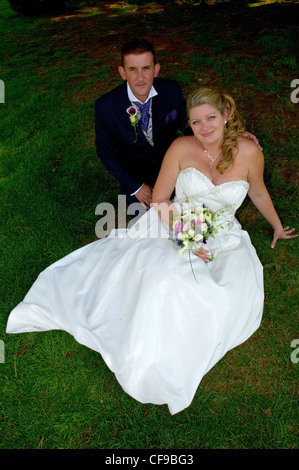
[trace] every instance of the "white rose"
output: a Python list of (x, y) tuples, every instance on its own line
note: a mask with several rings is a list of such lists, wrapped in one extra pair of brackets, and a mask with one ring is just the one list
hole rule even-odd
[(194, 239), (196, 242), (202, 240), (203, 238), (204, 237), (200, 234), (197, 234)]

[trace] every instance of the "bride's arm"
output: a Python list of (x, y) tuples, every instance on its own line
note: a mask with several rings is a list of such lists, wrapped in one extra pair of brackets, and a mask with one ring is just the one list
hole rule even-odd
[[(174, 189), (178, 175), (181, 169), (181, 160), (186, 150), (186, 138), (180, 137), (171, 145), (164, 158), (159, 175), (152, 194), (152, 205), (157, 211), (162, 220), (172, 228), (173, 214), (178, 212), (178, 210), (175, 204), (170, 199)], [(202, 248), (195, 254), (204, 261), (208, 262), (211, 256), (210, 251)]]
[(173, 214), (176, 210), (175, 206), (170, 199), (175, 187), (176, 181), (180, 171), (180, 161), (182, 153), (182, 138), (175, 140), (166, 153), (164, 157), (160, 171), (155, 185), (153, 190), (152, 199), (152, 205), (157, 211), (162, 220), (171, 227), (172, 225), (172, 218)]
[(255, 150), (248, 159), (249, 163), (248, 176), (248, 180), (250, 187), (248, 195), (257, 208), (265, 218), (272, 226), (274, 231), (274, 235), (272, 240), (271, 247), (274, 248), (278, 239), (282, 239), (293, 238), (297, 236), (293, 233), (295, 229), (289, 229), (289, 227), (284, 228), (275, 209), (270, 196), (264, 183), (263, 175), (264, 169), (264, 158), (263, 154), (259, 149), (255, 147)]

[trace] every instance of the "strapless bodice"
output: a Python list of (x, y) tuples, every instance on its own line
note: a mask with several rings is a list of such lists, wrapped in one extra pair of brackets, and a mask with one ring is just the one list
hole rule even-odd
[(221, 209), (230, 207), (230, 212), (234, 214), (240, 206), (245, 198), (249, 189), (249, 183), (243, 180), (239, 180), (226, 182), (219, 185), (214, 185), (212, 181), (204, 174), (192, 166), (181, 171), (177, 179), (176, 188), (176, 195), (175, 200), (178, 202), (183, 202), (187, 199), (191, 202), (198, 202), (202, 203), (212, 211), (217, 211)]

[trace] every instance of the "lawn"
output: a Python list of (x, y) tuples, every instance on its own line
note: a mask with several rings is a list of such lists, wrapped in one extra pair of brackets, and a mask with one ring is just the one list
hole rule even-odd
[(155, 45), (162, 68), (161, 76), (177, 79), (186, 94), (198, 84), (219, 86), (233, 95), (245, 120), (247, 129), (257, 136), (263, 148), (266, 162), (265, 180), (283, 224), (298, 227), (298, 94), (291, 84), (297, 77), (298, 30), (296, 23), (299, 7), (298, 2), (249, 7), (226, 3), (205, 8), (188, 8), (180, 2), (154, 2), (138, 5), (131, 1), (98, 2), (97, 6), (84, 1), (78, 10), (54, 16), (27, 18), (14, 13), (6, 0), (0, 0), (1, 65), (0, 78), (5, 83), (5, 102), (0, 104), (0, 250), (0, 348), (0, 449), (298, 449), (298, 357), (291, 343), (298, 338), (298, 241), (279, 241), (275, 250), (270, 249), (272, 230), (247, 198), (238, 215), (239, 220), (250, 235), (264, 268), (266, 298), (262, 326), (246, 343), (228, 353), (204, 378), (190, 407), (177, 415), (171, 416), (166, 406), (142, 405), (123, 392), (114, 377), (98, 354), (80, 345), (69, 334), (59, 331), (10, 335), (5, 334), (6, 322), (10, 311), (21, 301), (41, 270), (70, 252), (95, 240), (96, 206), (105, 200), (117, 205), (118, 184), (97, 159), (94, 142), (94, 100), (120, 82), (117, 72), (120, 46), (133, 35), (142, 34)]

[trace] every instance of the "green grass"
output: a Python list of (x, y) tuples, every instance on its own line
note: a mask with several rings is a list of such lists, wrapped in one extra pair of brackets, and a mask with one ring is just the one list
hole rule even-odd
[(247, 199), (239, 212), (239, 220), (249, 233), (264, 267), (266, 297), (263, 322), (259, 330), (244, 344), (227, 354), (204, 378), (190, 408), (172, 417), (166, 407), (140, 404), (124, 393), (98, 354), (78, 344), (66, 332), (54, 331), (36, 334), (5, 335), (8, 313), (22, 299), (40, 271), (59, 258), (95, 239), (96, 205), (104, 201), (117, 203), (118, 186), (97, 159), (94, 144), (94, 100), (120, 82), (117, 73), (119, 47), (131, 35), (145, 29), (147, 37), (155, 43), (162, 62), (162, 75), (179, 80), (186, 94), (197, 84), (219, 85), (233, 94), (246, 121), (247, 128), (258, 136), (263, 147), (266, 161), (265, 178), (276, 207), (285, 225), (297, 225), (297, 106), (290, 101), (290, 83), (296, 76), (295, 46), (298, 30), (291, 21), (284, 20), (285, 11), (278, 5), (276, 23), (271, 22), (267, 10), (246, 9), (241, 16), (234, 10), (210, 10), (202, 19), (200, 10), (191, 10), (164, 2), (138, 6), (132, 2), (102, 3), (98, 9), (89, 7), (70, 15), (57, 18), (24, 18), (11, 11), (7, 2), (0, 0), (1, 64), (0, 78), (5, 81), (5, 104), (0, 104), (0, 215), (1, 219), (0, 234), (0, 339), (5, 345), (5, 362), (0, 364), (0, 448), (17, 449), (146, 449), (298, 449), (298, 403), (297, 386), (299, 365), (291, 362), (291, 342), (298, 337), (297, 320), (298, 242), (279, 241), (276, 250), (270, 250), (271, 229)]

